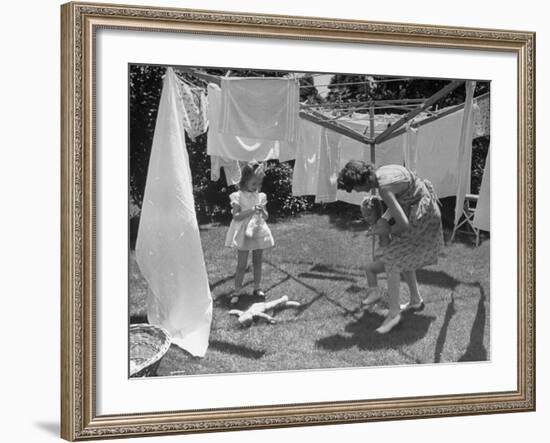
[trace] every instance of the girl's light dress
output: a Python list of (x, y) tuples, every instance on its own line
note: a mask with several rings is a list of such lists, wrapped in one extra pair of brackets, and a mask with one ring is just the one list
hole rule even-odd
[[(260, 226), (256, 229), (253, 237), (247, 237), (245, 234), (246, 228), (253, 215), (249, 217), (241, 220), (232, 220), (227, 233), (225, 243), (226, 247), (236, 248), (240, 250), (248, 250), (267, 249), (274, 246), (274, 240), (271, 231), (263, 218)], [(242, 191), (236, 191), (230, 195), (230, 203), (232, 207), (239, 206), (242, 211), (253, 209), (256, 205), (266, 206), (267, 198), (265, 193)]]

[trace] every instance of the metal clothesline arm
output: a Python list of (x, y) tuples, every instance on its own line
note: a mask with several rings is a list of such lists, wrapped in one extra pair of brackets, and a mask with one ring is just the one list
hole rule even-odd
[(450, 83), (425, 101), (422, 105), (406, 114), (401, 118), (391, 125), (382, 133), (375, 138), (376, 143), (381, 143), (391, 136), (394, 131), (434, 104), (440, 99), (451, 92), (459, 86), (464, 84), (465, 80), (455, 80)]

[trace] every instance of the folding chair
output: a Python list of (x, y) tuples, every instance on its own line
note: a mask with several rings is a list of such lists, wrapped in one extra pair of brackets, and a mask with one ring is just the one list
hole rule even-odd
[(471, 235), (475, 235), (475, 241), (476, 247), (479, 246), (480, 238), (480, 229), (476, 228), (473, 224), (474, 217), (475, 211), (479, 197), (479, 195), (470, 194), (466, 194), (464, 203), (463, 212), (459, 221), (453, 229), (452, 235), (450, 241), (453, 242), (456, 232), (460, 232), (465, 233)]

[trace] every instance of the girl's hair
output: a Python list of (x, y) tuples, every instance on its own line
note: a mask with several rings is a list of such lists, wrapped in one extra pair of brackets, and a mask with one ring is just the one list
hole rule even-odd
[(361, 204), (362, 210), (366, 212), (374, 211), (377, 219), (381, 218), (384, 210), (383, 205), (383, 201), (379, 196), (375, 195), (371, 195), (364, 198)]
[(364, 185), (370, 182), (374, 174), (374, 168), (372, 164), (369, 164), (363, 161), (355, 160), (350, 160), (339, 173), (337, 189), (342, 189), (351, 192), (356, 185)]
[(264, 166), (260, 163), (256, 162), (250, 162), (246, 164), (241, 168), (241, 177), (237, 187), (240, 189), (245, 189), (248, 182), (253, 176), (257, 176), (263, 179), (265, 176), (265, 170)]

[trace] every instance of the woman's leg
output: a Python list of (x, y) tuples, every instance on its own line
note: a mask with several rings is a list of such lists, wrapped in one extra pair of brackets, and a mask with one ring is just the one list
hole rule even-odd
[(376, 331), (383, 334), (388, 332), (400, 322), (401, 317), (400, 313), (399, 296), (400, 283), (401, 277), (400, 272), (393, 271), (387, 272), (388, 288), (388, 294), (389, 312), (381, 326)]
[(421, 303), (422, 299), (419, 292), (418, 288), (416, 272), (415, 269), (411, 271), (403, 271), (403, 278), (407, 285), (409, 289), (410, 298), (409, 305), (416, 305)]
[(261, 285), (262, 271), (262, 263), (263, 249), (252, 250), (253, 271), (254, 279), (254, 290), (260, 290)]
[(378, 286), (377, 274), (384, 272), (384, 264), (379, 261), (375, 261), (370, 263), (366, 267), (366, 274), (368, 285), (367, 292), (367, 296), (362, 302), (362, 306), (367, 306), (374, 305), (382, 296), (382, 292)]
[(238, 250), (237, 265), (235, 276), (235, 294), (238, 294), (242, 290), (242, 286), (245, 272), (247, 267), (249, 251), (245, 250)]
[(384, 264), (379, 261), (375, 261), (370, 263), (366, 267), (366, 275), (369, 288), (378, 286), (377, 274), (384, 272)]

